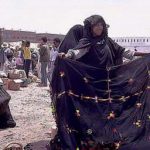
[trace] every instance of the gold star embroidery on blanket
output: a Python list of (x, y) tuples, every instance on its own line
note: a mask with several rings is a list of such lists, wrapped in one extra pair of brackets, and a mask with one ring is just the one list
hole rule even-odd
[(124, 101), (126, 101), (126, 97), (125, 96), (121, 96), (121, 98), (119, 98), (119, 100)]
[(140, 128), (142, 124), (141, 121), (142, 120), (137, 120), (137, 121), (133, 123), (135, 125)]
[(141, 108), (142, 104), (143, 103), (138, 103), (136, 104), (137, 108)]
[(113, 119), (115, 118), (115, 114), (112, 110), (112, 113), (111, 111), (107, 117), (108, 120)]

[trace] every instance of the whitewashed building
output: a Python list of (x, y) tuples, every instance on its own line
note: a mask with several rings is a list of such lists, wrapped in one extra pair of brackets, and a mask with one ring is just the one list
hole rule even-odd
[(132, 49), (134, 50), (136, 49), (138, 51), (150, 52), (150, 37), (113, 37), (112, 39), (120, 45), (126, 48)]

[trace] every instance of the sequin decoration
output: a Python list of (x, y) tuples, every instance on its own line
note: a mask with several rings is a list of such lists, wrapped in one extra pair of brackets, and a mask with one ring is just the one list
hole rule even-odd
[(131, 77), (128, 81), (129, 84), (132, 84), (134, 81)]
[(79, 117), (80, 117), (80, 112), (77, 108), (76, 112), (76, 116)]
[(106, 81), (111, 82), (111, 80), (109, 79)]
[(142, 104), (143, 103), (138, 103), (136, 104), (137, 108), (141, 108)]
[(148, 91), (150, 88), (150, 86), (147, 86)]
[(87, 132), (87, 134), (91, 135), (93, 133), (92, 129), (88, 129)]
[(116, 118), (115, 117), (115, 115), (113, 111), (108, 115), (107, 119), (109, 120), (112, 119)]
[(115, 145), (116, 150), (118, 150), (120, 148), (121, 144), (121, 142), (116, 142)]
[(66, 128), (68, 133), (71, 133), (72, 131), (68, 126), (67, 124)]
[(141, 120), (138, 120), (132, 124), (136, 125), (137, 127), (141, 127)]
[(88, 83), (89, 82), (87, 78), (85, 77), (82, 79), (86, 82), (84, 83)]
[(60, 71), (60, 76), (63, 77), (65, 76), (65, 73), (62, 71)]
[(150, 121), (150, 115), (148, 114), (147, 116)]
[(99, 97), (95, 96), (95, 102), (98, 103), (98, 98)]

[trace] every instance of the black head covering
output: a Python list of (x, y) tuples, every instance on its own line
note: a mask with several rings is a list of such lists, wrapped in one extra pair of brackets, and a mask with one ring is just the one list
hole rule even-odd
[[(115, 65), (122, 64), (122, 57), (124, 49), (124, 48), (120, 46), (116, 43), (110, 38), (108, 36), (108, 26), (102, 16), (97, 15), (93, 15), (85, 19), (84, 24), (83, 37), (79, 42), (79, 44), (73, 49), (81, 49), (88, 48), (89, 50), (89, 52), (78, 60), (86, 63), (89, 62), (89, 64), (94, 66), (97, 65), (98, 67), (102, 67)], [(99, 36), (94, 37), (92, 32), (92, 28), (99, 23), (101, 23), (103, 26), (103, 30), (101, 35)], [(96, 58), (92, 60), (91, 59), (91, 58)], [(92, 61), (89, 61), (90, 60)]]
[(79, 40), (83, 37), (83, 26), (78, 24), (79, 25), (75, 25), (69, 30), (64, 39), (60, 45), (59, 50), (59, 52), (61, 52), (68, 53), (66, 52), (70, 49), (72, 49), (78, 44)]
[[(85, 19), (84, 24), (83, 37), (80, 41), (79, 43), (75, 49), (79, 49), (87, 47), (91, 45), (95, 45), (98, 41), (99, 42), (103, 45), (105, 44), (108, 37), (107, 25), (105, 21), (102, 16), (98, 15), (93, 15)], [(103, 31), (101, 35), (96, 37), (93, 36), (92, 29), (96, 24), (99, 24), (97, 23), (102, 23), (103, 27)]]
[(101, 35), (95, 38), (103, 39), (101, 38), (107, 38), (107, 26), (105, 22), (105, 21), (102, 16), (97, 15), (93, 15), (85, 19), (84, 24), (84, 38), (90, 38), (88, 39), (94, 38), (93, 35), (92, 31), (92, 27), (93, 27), (99, 23), (102, 23), (104, 29), (103, 30), (102, 35)]

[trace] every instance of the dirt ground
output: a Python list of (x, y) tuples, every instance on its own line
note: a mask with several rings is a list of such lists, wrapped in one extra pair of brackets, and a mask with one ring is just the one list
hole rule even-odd
[(27, 143), (32, 143), (36, 145), (39, 145), (35, 143), (42, 143), (39, 147), (43, 145), (44, 145), (42, 149), (40, 150), (44, 150), (44, 147), (47, 142), (50, 141), (51, 131), (51, 127), (56, 124), (51, 113), (50, 102), (51, 104), (50, 95), (49, 97), (48, 87), (44, 88), (45, 87), (37, 87), (37, 83), (31, 83), (27, 88), (23, 88), (22, 87), (20, 91), (9, 91), (8, 89), (8, 92), (11, 96), (10, 106), (12, 114), (17, 124), (15, 128), (3, 130), (0, 130), (0, 150), (4, 150), (2, 149), (9, 143), (13, 142), (17, 142), (23, 144), (23, 146), (27, 145)]

